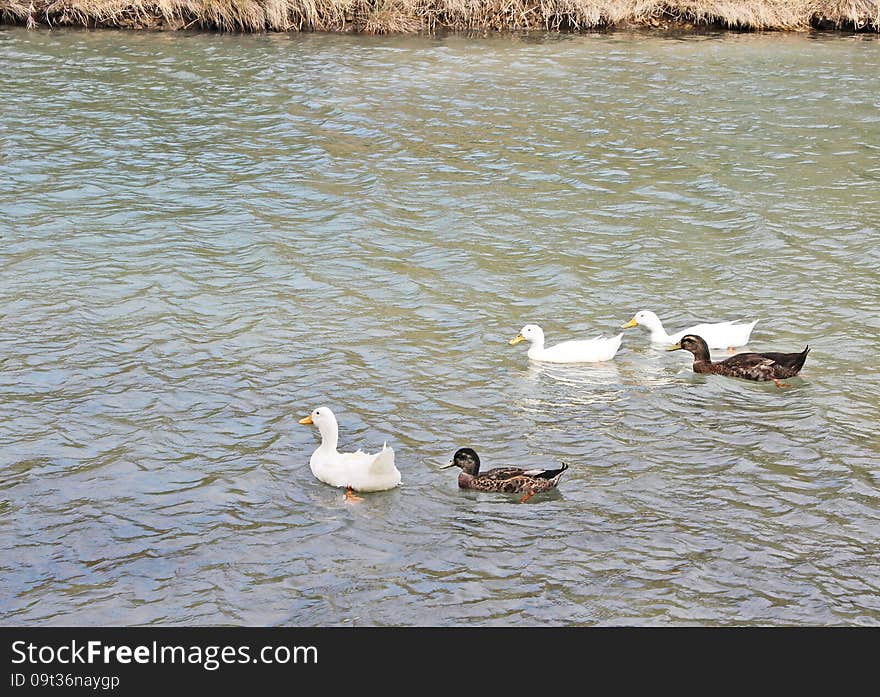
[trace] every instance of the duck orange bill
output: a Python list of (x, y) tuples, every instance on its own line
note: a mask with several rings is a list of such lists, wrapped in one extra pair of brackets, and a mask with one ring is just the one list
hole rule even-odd
[(509, 340), (509, 344), (511, 345), (515, 345), (525, 340), (525, 338), (520, 334), (515, 337), (514, 338)]
[(683, 349), (680, 342), (666, 349), (668, 351), (672, 351), (679, 350)]
[(631, 328), (639, 325), (635, 318), (633, 318), (630, 320), (625, 324), (620, 327), (623, 329)]
[(298, 423), (306, 425), (312, 425), (313, 421), (311, 415), (309, 415), (299, 420)]

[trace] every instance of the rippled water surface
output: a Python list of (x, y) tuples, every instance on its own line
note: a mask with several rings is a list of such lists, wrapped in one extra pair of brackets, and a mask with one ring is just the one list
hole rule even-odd
[[(0, 622), (11, 624), (495, 625), (500, 624), (880, 624), (880, 273), (880, 41), (870, 37), (765, 35), (376, 38), (341, 36), (238, 36), (0, 30)], [(688, 354), (653, 350), (641, 328), (628, 330), (615, 361), (597, 366), (530, 366), (524, 347), (506, 344), (526, 321), (542, 324), (550, 341), (613, 333), (639, 309), (653, 309), (674, 329), (699, 321), (759, 317), (751, 349), (814, 350), (790, 389), (692, 373)], [(354, 504), (314, 478), (307, 467), (318, 433), (296, 421), (320, 404), (336, 410), (344, 448), (393, 446), (404, 485)], [(477, 448), (486, 465), (571, 463), (557, 490), (520, 505), (515, 497), (459, 491), (454, 470), (438, 470), (462, 444)]]

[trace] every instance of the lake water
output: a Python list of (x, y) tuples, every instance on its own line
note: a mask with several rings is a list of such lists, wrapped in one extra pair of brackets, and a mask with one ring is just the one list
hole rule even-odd
[[(2, 624), (495, 625), (880, 624), (880, 41), (875, 36), (751, 34), (452, 37), (266, 36), (4, 29), (0, 33), (0, 616)], [(525, 346), (506, 343), (528, 321), (542, 325), (550, 342), (612, 334), (639, 309), (652, 309), (674, 330), (699, 321), (759, 318), (749, 349), (812, 352), (790, 389), (691, 372), (689, 353), (654, 350), (642, 328), (630, 329), (614, 361), (595, 366), (530, 365)], [(342, 449), (394, 447), (403, 485), (353, 504), (313, 477), (307, 464), (319, 434), (296, 421), (323, 404), (339, 416)], [(520, 504), (511, 496), (459, 491), (454, 469), (438, 470), (464, 444), (480, 452), (485, 466), (571, 464), (556, 491)]]

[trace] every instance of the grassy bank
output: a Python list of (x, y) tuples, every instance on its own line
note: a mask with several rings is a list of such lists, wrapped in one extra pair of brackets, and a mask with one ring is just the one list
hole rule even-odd
[(751, 30), (805, 30), (809, 28), (880, 31), (880, 0), (575, 0), (0, 0), (0, 22), (32, 26), (72, 26), (145, 28), (174, 30), (188, 28), (254, 32), (269, 31), (336, 31), (374, 33), (429, 32), (443, 29), (493, 31), (536, 29), (567, 30), (641, 26), (712, 26)]

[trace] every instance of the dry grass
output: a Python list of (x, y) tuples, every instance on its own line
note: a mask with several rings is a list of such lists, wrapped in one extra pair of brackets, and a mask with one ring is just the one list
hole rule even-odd
[(275, 31), (351, 31), (377, 34), (386, 33), (429, 32), (441, 29), (493, 31), (542, 29), (574, 31), (618, 26), (682, 24), (709, 25), (750, 30), (804, 30), (813, 27), (880, 31), (880, 0), (438, 0), (0, 0), (0, 22), (12, 24), (97, 26), (168, 29), (196, 28), (250, 32)]

